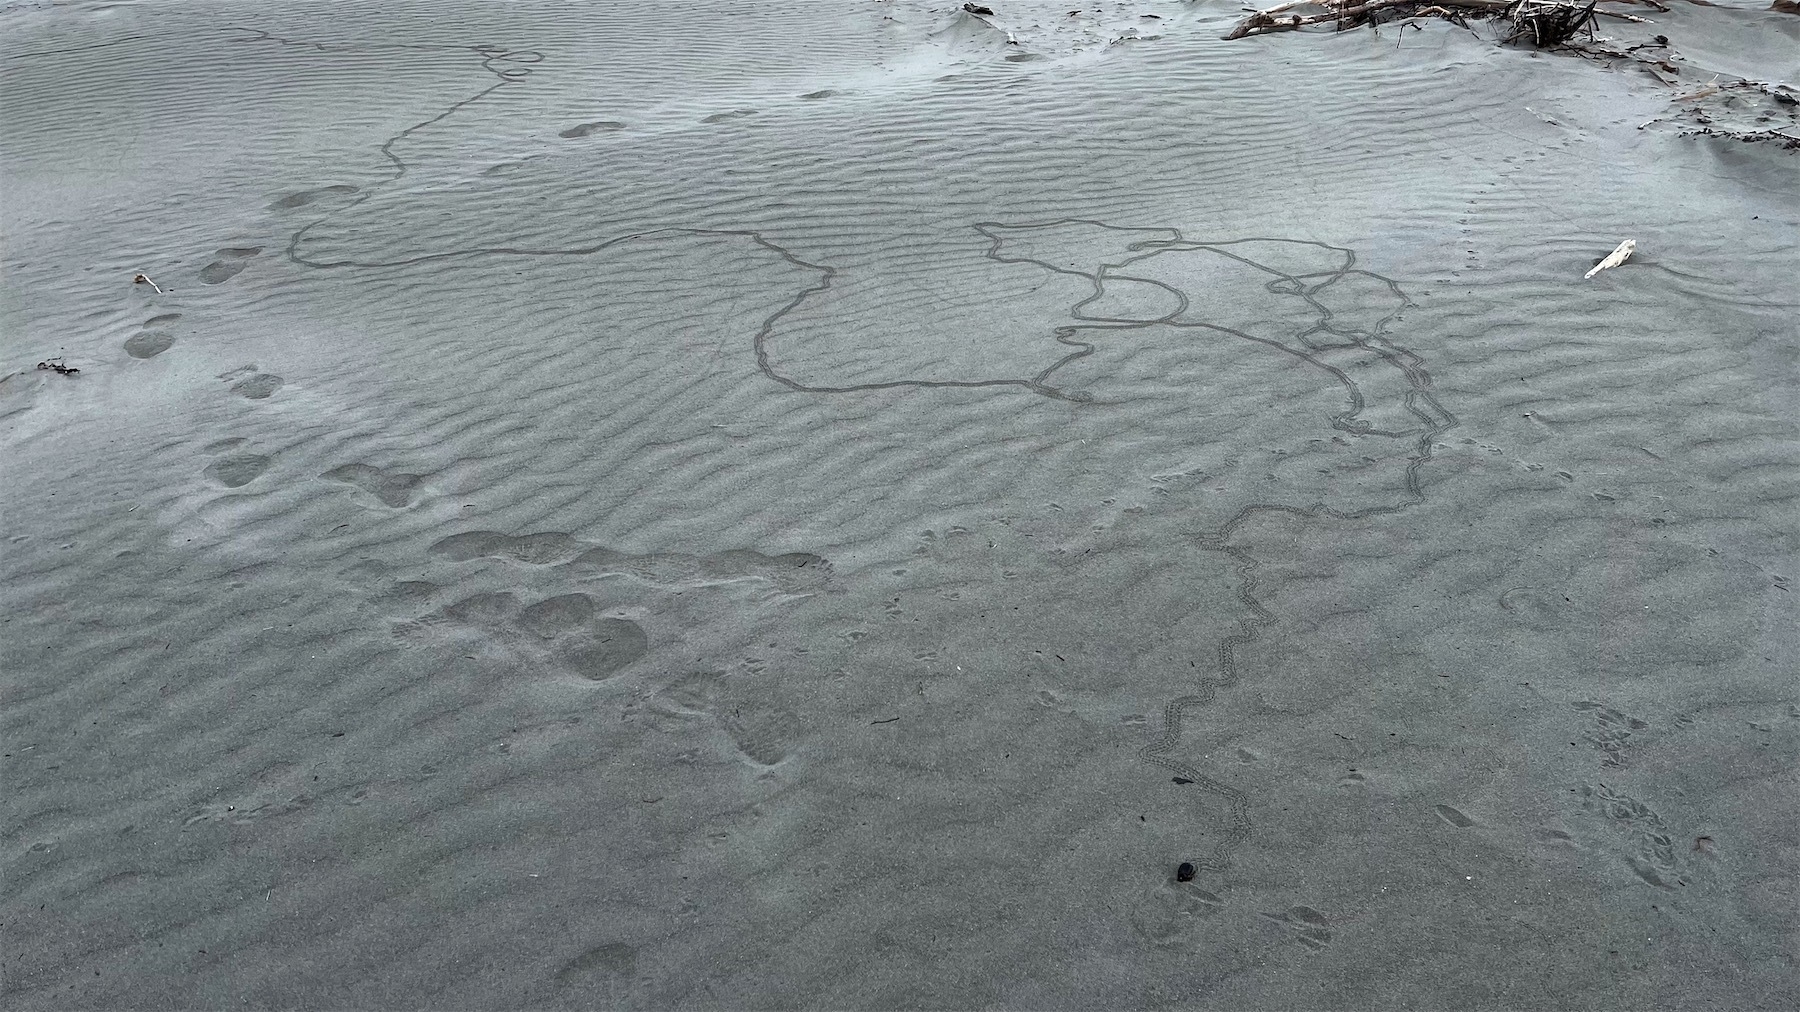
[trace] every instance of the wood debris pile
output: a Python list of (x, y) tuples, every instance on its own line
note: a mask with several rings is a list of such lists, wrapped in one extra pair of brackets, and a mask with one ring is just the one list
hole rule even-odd
[(1294, 0), (1253, 13), (1240, 22), (1225, 36), (1226, 40), (1329, 24), (1339, 31), (1403, 18), (1436, 17), (1464, 26), (1469, 19), (1497, 18), (1511, 22), (1512, 29), (1505, 41), (1522, 41), (1543, 48), (1567, 43), (1585, 29), (1591, 34), (1596, 15), (1602, 14), (1627, 20), (1643, 20), (1627, 15), (1596, 9), (1601, 0), (1591, 0), (1585, 6), (1564, 0)]
[[(1662, 13), (1670, 9), (1660, 0), (1290, 0), (1249, 14), (1224, 37), (1229, 40), (1328, 25), (1340, 31), (1401, 21), (1401, 27), (1419, 28), (1417, 19), (1436, 18), (1467, 28), (1473, 19), (1499, 22), (1498, 42), (1559, 51), (1609, 65), (1633, 65), (1672, 89), (1693, 89), (1672, 97), (1671, 112), (1639, 125), (1640, 130), (1663, 121), (1680, 125), (1679, 136), (1702, 136), (1751, 142), (1767, 142), (1787, 150), (1800, 150), (1800, 91), (1786, 84), (1770, 85), (1748, 80), (1714, 80), (1696, 88), (1682, 82), (1683, 62), (1666, 35), (1657, 34), (1630, 45), (1596, 34), (1597, 18), (1654, 26), (1652, 19), (1610, 9), (1603, 5), (1637, 4)], [(1710, 7), (1710, 0), (1689, 0)]]
[(1583, 9), (1573, 4), (1538, 0), (1521, 0), (1507, 14), (1514, 26), (1512, 33), (1507, 37), (1507, 42), (1528, 40), (1540, 48), (1567, 43), (1584, 29), (1592, 36), (1597, 0), (1593, 0)]

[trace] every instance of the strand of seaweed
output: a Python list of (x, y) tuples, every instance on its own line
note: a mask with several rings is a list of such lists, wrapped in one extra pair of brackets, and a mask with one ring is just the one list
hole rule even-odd
[[(1214, 241), (1188, 240), (1178, 228), (1124, 226), (1092, 219), (1067, 218), (1031, 223), (977, 222), (971, 227), (991, 241), (983, 256), (996, 262), (1028, 265), (1088, 280), (1094, 291), (1070, 307), (1077, 324), (1054, 329), (1052, 338), (1073, 350), (1031, 377), (966, 380), (905, 379), (836, 386), (807, 384), (775, 369), (767, 345), (783, 320), (831, 287), (839, 272), (836, 267), (807, 260), (755, 229), (672, 226), (637, 231), (578, 246), (539, 248), (507, 246), (469, 247), (389, 260), (317, 259), (300, 252), (309, 231), (374, 197), (380, 186), (368, 188), (352, 202), (295, 230), (285, 249), (290, 262), (313, 269), (389, 269), (474, 257), (586, 257), (632, 241), (675, 236), (733, 237), (747, 240), (796, 267), (816, 272), (819, 278), (763, 318), (751, 341), (758, 369), (765, 377), (793, 391), (814, 394), (844, 394), (900, 388), (1017, 387), (1048, 398), (1079, 403), (1093, 400), (1083, 391), (1065, 391), (1049, 382), (1057, 371), (1096, 352), (1096, 344), (1080, 339), (1082, 332), (1139, 330), (1161, 326), (1216, 333), (1289, 355), (1331, 376), (1343, 388), (1349, 407), (1329, 419), (1334, 428), (1357, 435), (1414, 440), (1399, 500), (1347, 511), (1318, 502), (1307, 505), (1273, 502), (1248, 504), (1213, 531), (1196, 537), (1197, 548), (1229, 555), (1236, 563), (1239, 599), (1251, 615), (1218, 642), (1216, 678), (1200, 678), (1191, 690), (1166, 704), (1160, 736), (1139, 750), (1139, 758), (1193, 783), (1226, 803), (1230, 823), (1210, 857), (1193, 863), (1203, 871), (1227, 871), (1230, 851), (1252, 832), (1246, 793), (1174, 756), (1182, 741), (1182, 723), (1190, 711), (1207, 705), (1240, 681), (1238, 654), (1277, 618), (1256, 596), (1259, 562), (1248, 549), (1230, 544), (1231, 537), (1259, 514), (1353, 521), (1399, 513), (1427, 501), (1419, 473), (1432, 460), (1434, 440), (1460, 423), (1431, 393), (1431, 377), (1418, 355), (1387, 338), (1386, 331), (1412, 303), (1395, 280), (1358, 268), (1354, 250), (1321, 242), (1270, 237), (1245, 237)], [(1159, 280), (1124, 273), (1120, 270), (1167, 252), (1210, 251), (1272, 276), (1264, 287), (1271, 295), (1299, 297), (1311, 307), (1317, 321), (1284, 341), (1208, 322), (1178, 319), (1192, 306), (1187, 293)], [(1126, 248), (1132, 255), (1091, 272), (1062, 267), (1035, 258), (1003, 255), (1004, 232), (1078, 224), (1118, 233), (1164, 232), (1169, 238), (1137, 241)], [(1413, 430), (1379, 430), (1358, 417), (1367, 405), (1360, 387), (1346, 372), (1319, 358), (1320, 353), (1352, 348), (1374, 354), (1405, 377), (1404, 408), (1422, 424)], [(530, 66), (495, 67), (501, 63), (537, 63), (542, 54), (490, 46), (413, 48), (459, 49), (482, 56), (482, 67), (501, 80), (388, 137), (378, 149), (394, 168), (387, 187), (404, 179), (410, 167), (393, 148), (405, 138), (530, 77)], [(1380, 282), (1396, 296), (1396, 307), (1367, 331), (1339, 327), (1320, 295), (1354, 274)], [(1153, 319), (1091, 316), (1084, 309), (1105, 297), (1107, 279), (1148, 283), (1176, 298), (1175, 310)], [(1230, 248), (1256, 242), (1306, 245), (1340, 255), (1342, 261), (1331, 270), (1291, 275)], [(250, 40), (326, 48), (255, 32)]]

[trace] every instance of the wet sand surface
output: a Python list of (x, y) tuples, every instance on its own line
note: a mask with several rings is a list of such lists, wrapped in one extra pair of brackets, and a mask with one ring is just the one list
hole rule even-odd
[[(775, 4), (11, 4), (0, 15), (1, 368), (4, 1003), (11, 1008), (1786, 1008), (1800, 986), (1800, 333), (1800, 154), (1682, 132), (1697, 120), (1791, 128), (1800, 18), (1756, 4), (1631, 8), (1656, 24), (1601, 23), (1621, 47), (1664, 34), (1674, 73), (1495, 44), (1493, 24), (1220, 39), (1242, 11), (1216, 3), (996, 4), (989, 19), (914, 0)], [(1588, 281), (1581, 275), (1626, 237), (1638, 253)], [(1772, 86), (1701, 94), (1714, 78)]]

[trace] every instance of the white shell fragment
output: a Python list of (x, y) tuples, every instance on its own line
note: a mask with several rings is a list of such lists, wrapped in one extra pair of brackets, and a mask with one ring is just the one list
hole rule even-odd
[(1583, 278), (1590, 279), (1602, 271), (1622, 264), (1631, 256), (1635, 249), (1636, 243), (1634, 239), (1626, 239), (1610, 254), (1586, 273)]

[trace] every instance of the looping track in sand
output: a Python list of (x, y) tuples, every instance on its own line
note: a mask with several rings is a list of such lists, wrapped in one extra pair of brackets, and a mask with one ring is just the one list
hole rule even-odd
[[(1081, 217), (1029, 222), (981, 221), (970, 226), (990, 241), (983, 256), (996, 263), (1028, 266), (1084, 280), (1093, 290), (1068, 309), (1073, 322), (1050, 335), (1071, 351), (1031, 376), (977, 379), (904, 379), (841, 385), (809, 384), (778, 369), (769, 351), (784, 321), (832, 288), (840, 269), (804, 258), (760, 230), (680, 226), (645, 229), (577, 245), (539, 248), (507, 245), (469, 246), (391, 259), (320, 258), (302, 250), (310, 232), (405, 179), (410, 166), (393, 148), (407, 137), (528, 78), (542, 54), (494, 46), (450, 47), (475, 54), (497, 82), (390, 136), (378, 148), (394, 169), (390, 179), (292, 232), (284, 252), (296, 265), (319, 270), (382, 270), (485, 257), (562, 258), (595, 256), (639, 242), (678, 237), (713, 237), (747, 242), (818, 278), (761, 319), (750, 342), (761, 375), (793, 392), (840, 395), (899, 389), (1014, 387), (1073, 404), (1094, 402), (1093, 394), (1056, 385), (1057, 373), (1097, 352), (1093, 338), (1164, 327), (1187, 332), (1194, 340), (1225, 337), (1286, 356), (1329, 377), (1342, 391), (1347, 405), (1328, 419), (1332, 428), (1357, 436), (1386, 438), (1407, 447), (1403, 486), (1396, 500), (1346, 510), (1319, 502), (1258, 502), (1243, 507), (1216, 529), (1196, 536), (1195, 547), (1234, 559), (1240, 601), (1250, 614), (1218, 642), (1217, 673), (1166, 704), (1159, 736), (1136, 753), (1144, 763), (1161, 768), (1215, 796), (1227, 806), (1229, 824), (1210, 857), (1193, 862), (1202, 870), (1221, 873), (1229, 867), (1231, 850), (1251, 834), (1248, 795), (1178, 757), (1186, 717), (1240, 682), (1238, 650), (1254, 642), (1275, 616), (1256, 596), (1259, 561), (1248, 549), (1231, 543), (1233, 535), (1259, 514), (1281, 514), (1305, 520), (1355, 520), (1403, 512), (1426, 501), (1419, 472), (1432, 458), (1433, 442), (1459, 422), (1432, 394), (1430, 374), (1419, 357), (1386, 335), (1410, 301), (1396, 280), (1359, 268), (1354, 250), (1317, 241), (1270, 237), (1194, 240), (1167, 226), (1129, 226)], [(1297, 302), (1298, 324), (1272, 334), (1190, 315), (1212, 295), (1156, 276), (1157, 270), (1182, 258), (1216, 258), (1261, 277), (1268, 300)], [(1040, 235), (1071, 230), (1109, 239), (1155, 234), (1112, 247), (1123, 254), (1102, 259), (1085, 269), (1009, 250)], [(1370, 285), (1392, 300), (1385, 313), (1361, 326), (1342, 321), (1329, 301), (1335, 290), (1354, 281)], [(1108, 282), (1147, 286), (1170, 297), (1173, 308), (1155, 315), (1089, 312), (1109, 297)], [(1379, 404), (1348, 369), (1354, 364), (1383, 366), (1391, 403)], [(254, 31), (246, 41), (327, 48)], [(1377, 408), (1409, 424), (1376, 425), (1363, 416)], [(1322, 256), (1328, 261), (1317, 270), (1295, 270), (1292, 263)]]

